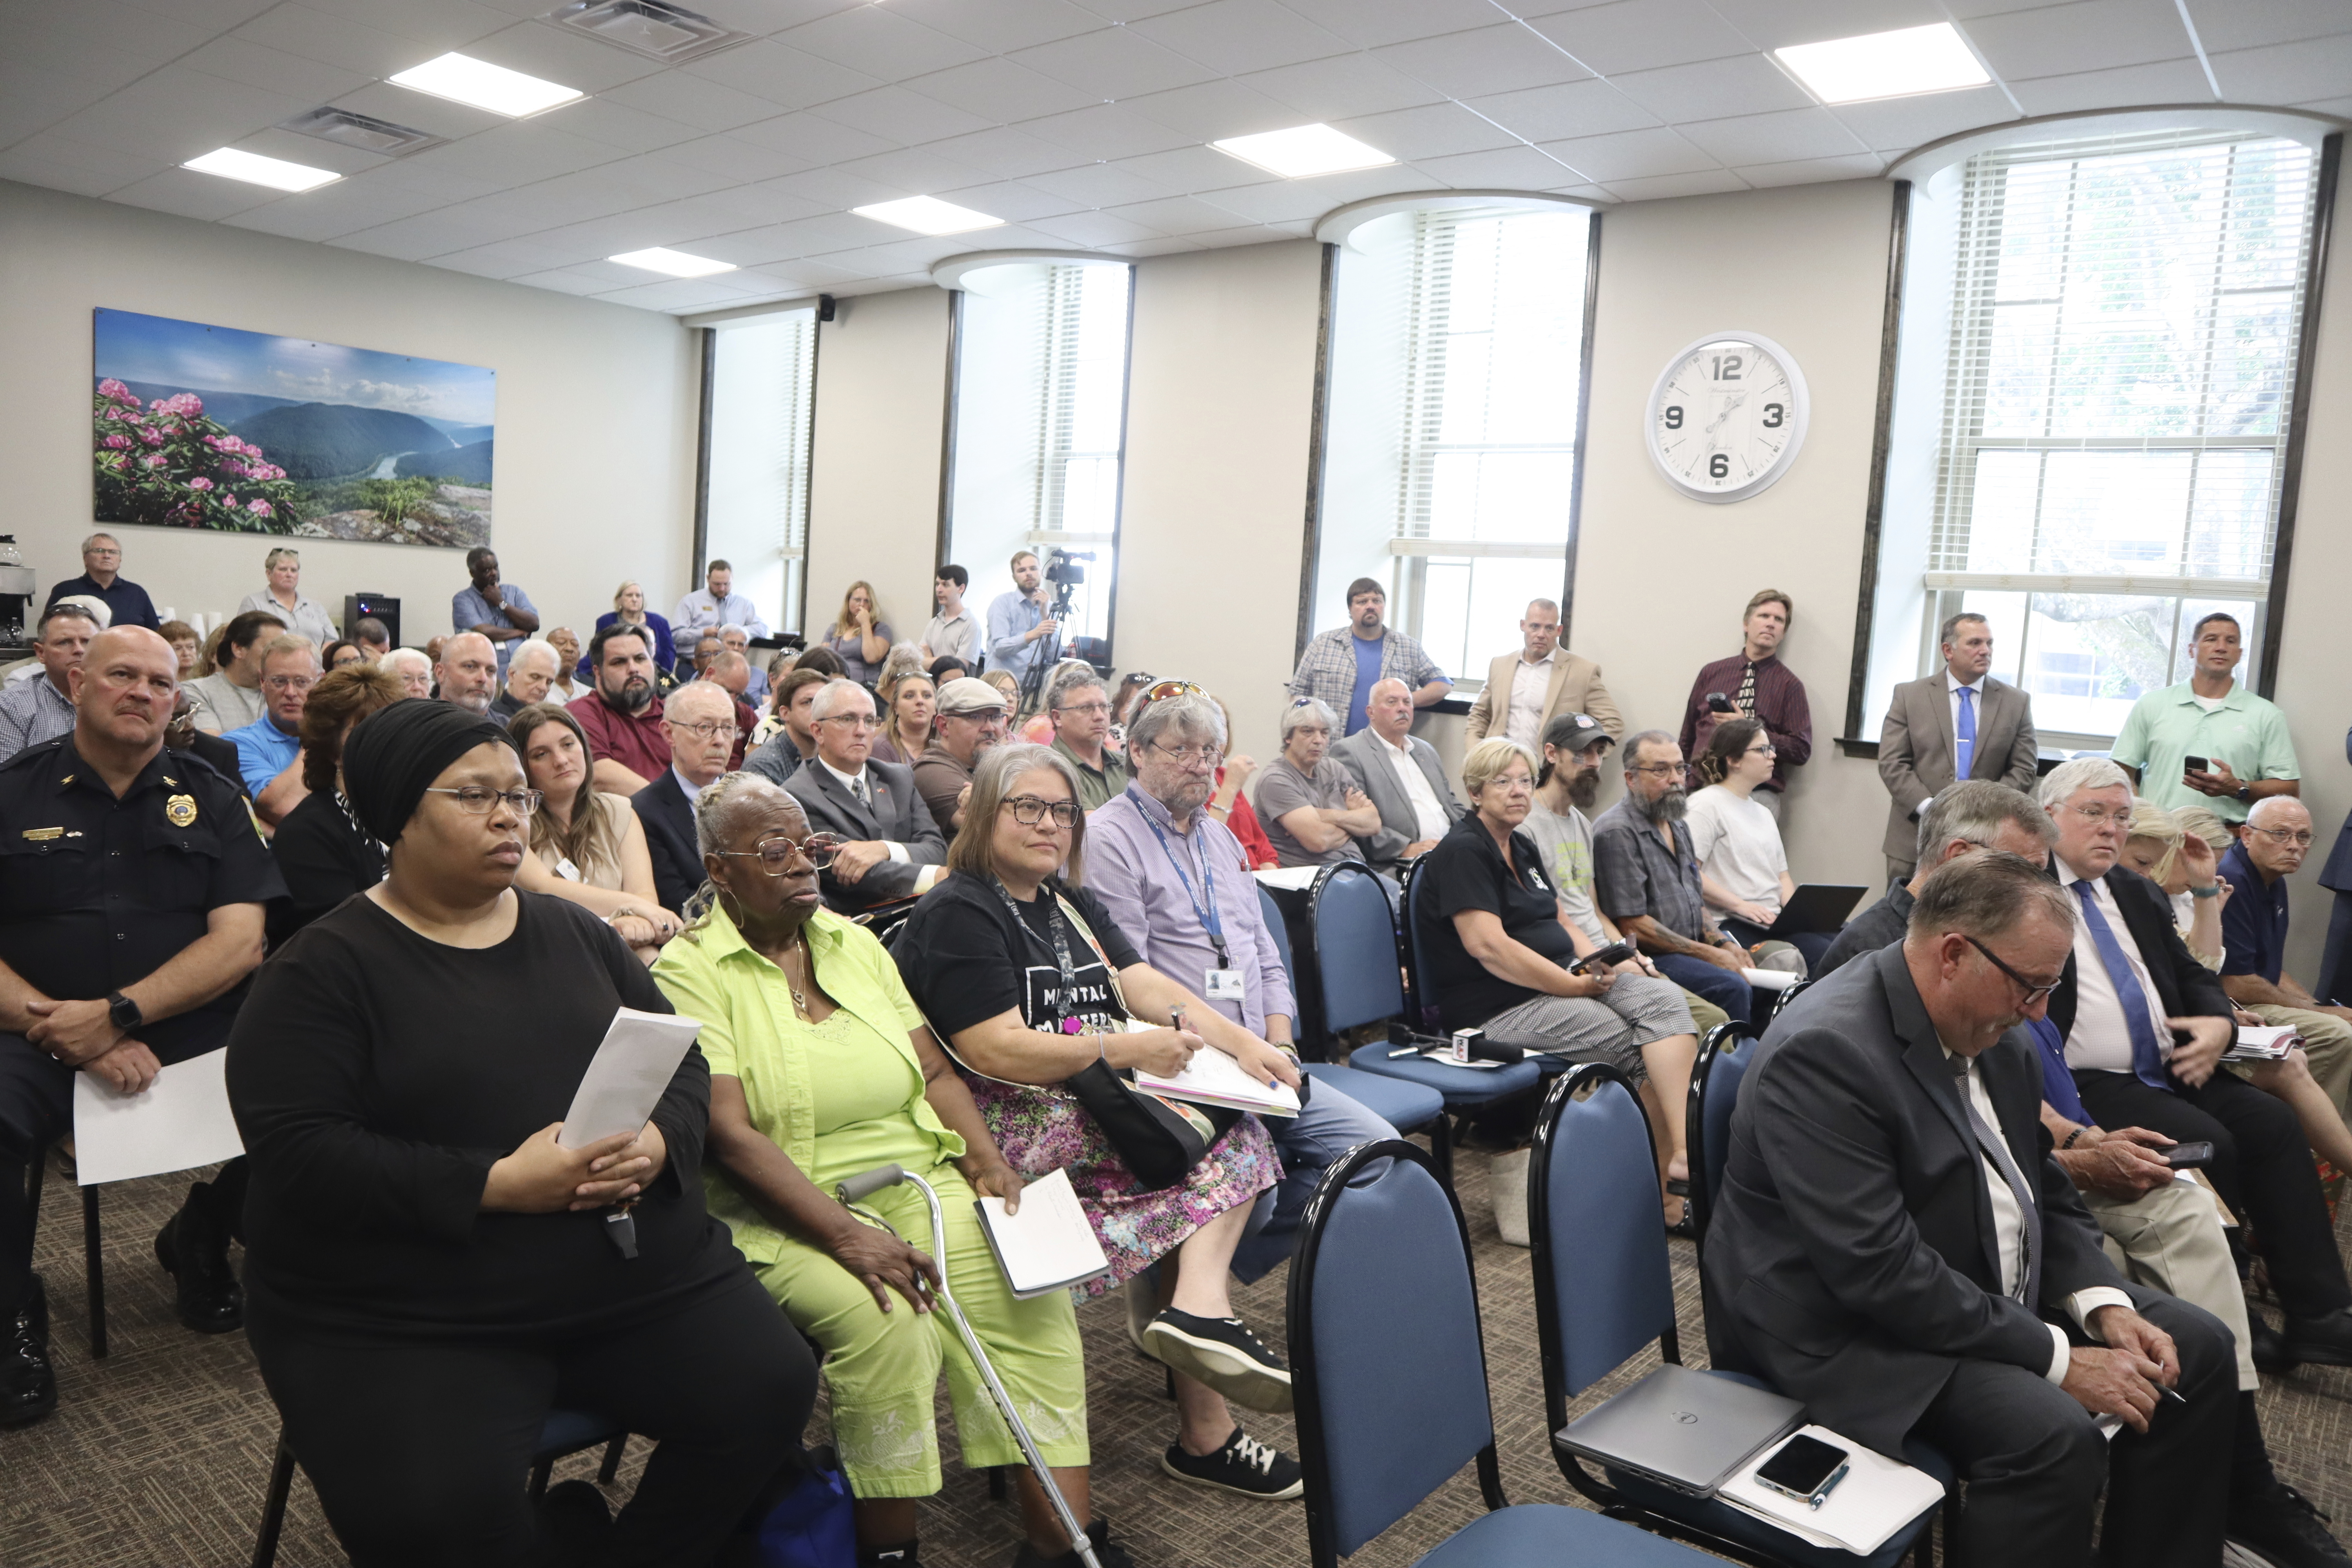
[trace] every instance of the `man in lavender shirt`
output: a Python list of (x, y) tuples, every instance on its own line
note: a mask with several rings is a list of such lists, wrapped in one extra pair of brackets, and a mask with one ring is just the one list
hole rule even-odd
[[(1129, 760), (1134, 774), (1125, 792), (1087, 815), (1084, 883), (1104, 904), (1145, 962), (1269, 1043), (1291, 1051), (1296, 1001), (1274, 937), (1266, 926), (1246, 856), (1234, 834), (1204, 812), (1225, 741), (1223, 716), (1213, 698), (1189, 693), (1148, 704), (1129, 723)], [(1288, 1256), (1304, 1208), (1325, 1167), (1346, 1150), (1365, 1141), (1399, 1136), (1388, 1122), (1324, 1081), (1318, 1081), (1297, 1118), (1266, 1117), (1286, 1173), (1254, 1218), (1255, 1228), (1236, 1251), (1232, 1271), (1245, 1282), (1254, 1281)]]

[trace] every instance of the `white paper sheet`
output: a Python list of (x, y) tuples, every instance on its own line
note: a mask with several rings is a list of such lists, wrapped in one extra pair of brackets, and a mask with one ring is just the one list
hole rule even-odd
[(1138, 1068), (1133, 1076), (1137, 1089), (1181, 1100), (1284, 1116), (1296, 1116), (1301, 1109), (1297, 1091), (1278, 1080), (1269, 1088), (1249, 1076), (1234, 1059), (1213, 1046), (1195, 1052), (1183, 1071), (1172, 1077), (1160, 1077)]
[(1007, 1215), (1003, 1200), (990, 1195), (975, 1198), (985, 1234), (1015, 1297), (1029, 1300), (1109, 1273), (1111, 1268), (1065, 1170), (1058, 1169), (1023, 1187), (1017, 1212)]
[(121, 1095), (93, 1072), (76, 1072), (74, 1094), (76, 1162), (79, 1184), (87, 1185), (183, 1171), (233, 1158), (244, 1152), (225, 1090), (226, 1047), (162, 1068), (149, 1089), (137, 1095)]
[[(1864, 1555), (1874, 1552), (1898, 1531), (1944, 1499), (1940, 1484), (1924, 1472), (1868, 1449), (1822, 1426), (1809, 1425), (1782, 1443), (1776, 1443), (1739, 1470), (1717, 1493), (1719, 1499), (1815, 1544)], [(1817, 1510), (1759, 1485), (1754, 1473), (1796, 1436), (1809, 1436), (1849, 1452), (1851, 1470)]]
[(2302, 1041), (2298, 1032), (2292, 1026), (2240, 1026), (2237, 1029), (2235, 1042), (2221, 1059), (2265, 1061), (2284, 1059), (2291, 1048)]
[(1788, 971), (1748, 968), (1739, 971), (1741, 978), (1753, 987), (1776, 992), (1787, 989), (1800, 983), (1805, 977)]
[(575, 1094), (557, 1140), (560, 1146), (573, 1150), (619, 1132), (635, 1133), (645, 1125), (701, 1027), (699, 1019), (619, 1008)]
[(1320, 864), (1289, 868), (1261, 868), (1252, 873), (1263, 886), (1286, 890), (1305, 891), (1310, 889), (1316, 878), (1324, 869)]

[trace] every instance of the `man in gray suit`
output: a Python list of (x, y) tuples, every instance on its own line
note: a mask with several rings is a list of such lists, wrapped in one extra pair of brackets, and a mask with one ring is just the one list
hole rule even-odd
[(910, 769), (869, 759), (877, 724), (873, 700), (861, 685), (836, 678), (817, 691), (810, 710), (818, 742), (815, 754), (786, 780), (784, 788), (801, 803), (813, 833), (830, 833), (845, 840), (820, 878), (825, 906), (839, 912), (853, 912), (927, 891), (945, 873), (946, 842), (914, 785)]
[(1450, 788), (1434, 748), (1409, 733), (1415, 712), (1412, 689), (1401, 679), (1386, 679), (1374, 684), (1367, 698), (1367, 725), (1333, 746), (1331, 752), (1381, 813), (1381, 826), (1378, 834), (1355, 840), (1368, 865), (1392, 873), (1400, 862), (1427, 852), (1466, 811)]
[[(2067, 965), (2075, 923), (2072, 900), (2025, 858), (1985, 851), (1939, 866), (1920, 886), (1904, 942), (1849, 963), (1782, 1010), (1755, 1053), (1731, 1125), (1727, 1165), (1702, 1267), (1717, 1303), (1707, 1326), (1716, 1367), (1760, 1374), (1830, 1428), (1888, 1455), (1914, 1436), (1948, 1457), (1969, 1486), (1950, 1563), (2074, 1568), (2090, 1561), (2095, 1507), (2105, 1485), (2104, 1562), (2206, 1568), (2221, 1559), (2238, 1391), (2231, 1333), (2207, 1312), (2121, 1278), (2067, 1176), (2042, 1149), (2039, 1057), (2019, 1025), (2041, 1017)], [(2109, 1445), (2093, 1420), (2104, 1414), (2128, 1427)]]
[(1895, 688), (1879, 743), (1878, 769), (1893, 800), (1884, 843), (1890, 887), (1908, 881), (1916, 869), (1917, 822), (1924, 805), (1948, 785), (1962, 778), (1992, 781), (2030, 795), (2036, 786), (2037, 742), (2028, 693), (1989, 677), (1994, 637), (1983, 616), (1965, 611), (1946, 619), (1939, 634), (1945, 670)]

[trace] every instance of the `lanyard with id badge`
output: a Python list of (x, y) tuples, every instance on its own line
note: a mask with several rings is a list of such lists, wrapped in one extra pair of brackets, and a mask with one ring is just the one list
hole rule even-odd
[(1215, 952), (1216, 965), (1205, 972), (1202, 997), (1209, 1002), (1245, 1003), (1245, 991), (1242, 971), (1233, 967), (1217, 907), (1212, 863), (1194, 839), (1188, 839), (1188, 847), (1198, 855), (1205, 901), (1194, 892), (1193, 884), (1164, 831), (1147, 810), (1141, 815), (1170, 860)]

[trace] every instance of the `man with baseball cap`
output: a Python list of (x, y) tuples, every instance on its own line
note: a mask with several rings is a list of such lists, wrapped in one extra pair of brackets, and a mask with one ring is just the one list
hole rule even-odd
[(982, 753), (1006, 738), (1006, 699), (997, 688), (977, 678), (964, 677), (950, 679), (938, 689), (931, 740), (913, 766), (914, 784), (943, 833), (951, 838), (961, 826), (974, 766)]

